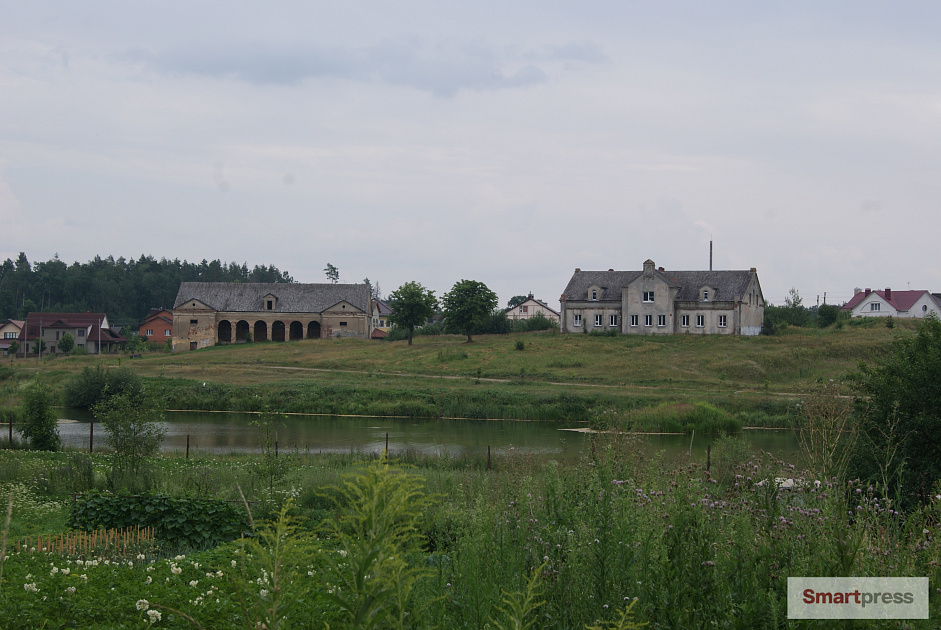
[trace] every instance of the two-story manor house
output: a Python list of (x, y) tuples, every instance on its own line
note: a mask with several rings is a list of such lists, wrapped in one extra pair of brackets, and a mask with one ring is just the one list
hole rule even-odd
[(588, 332), (615, 329), (624, 334), (710, 334), (757, 335), (761, 332), (765, 305), (755, 267), (745, 271), (732, 270), (712, 271), (666, 271), (649, 259), (643, 263), (643, 271), (583, 271), (577, 268), (561, 297), (561, 332)]

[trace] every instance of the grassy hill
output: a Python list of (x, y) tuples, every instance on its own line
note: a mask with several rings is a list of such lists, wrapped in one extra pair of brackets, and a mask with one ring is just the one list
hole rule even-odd
[(840, 379), (861, 362), (874, 362), (897, 334), (906, 334), (913, 328), (907, 321), (892, 329), (871, 322), (834, 329), (789, 329), (774, 337), (734, 337), (679, 335), (656, 337), (569, 335), (549, 332), (477, 337), (468, 345), (461, 336), (416, 337), (414, 345), (353, 339), (333, 339), (221, 346), (173, 355), (154, 353), (134, 360), (123, 356), (94, 356), (15, 361), (14, 368), (20, 375), (34, 374), (54, 385), (89, 365), (128, 366), (162, 390), (172, 408), (259, 411), (265, 409), (293, 412), (423, 416), (586, 420), (606, 409), (631, 410), (670, 403), (709, 402), (732, 414), (765, 414), (779, 419), (746, 418), (744, 423), (777, 424), (788, 405), (818, 382)]

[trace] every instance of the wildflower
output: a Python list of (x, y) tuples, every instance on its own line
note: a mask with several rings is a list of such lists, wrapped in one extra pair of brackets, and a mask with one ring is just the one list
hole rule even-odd
[(145, 555), (141, 553), (136, 556), (136, 559), (140, 561), (145, 560)]
[(198, 585), (198, 581), (196, 580), (192, 580), (189, 582), (189, 586), (194, 588)]
[(161, 613), (156, 610), (147, 610), (147, 614), (149, 618), (149, 623), (152, 624), (161, 619)]
[(261, 597), (266, 597), (269, 595), (269, 591), (266, 589), (261, 589), (259, 593)]
[(141, 599), (143, 600), (138, 600), (136, 603), (136, 609), (139, 611), (143, 611), (148, 610), (149, 606), (149, 602), (147, 600)]
[(176, 575), (180, 574), (182, 571), (182, 569), (176, 565), (175, 564), (171, 564), (171, 572)]
[(147, 576), (146, 582), (144, 583), (148, 585), (152, 583), (152, 578), (151, 576)]
[(38, 592), (39, 590), (36, 585), (35, 583), (27, 583), (23, 585), (24, 589), (28, 592)]
[(71, 587), (66, 588), (66, 592), (71, 595), (72, 593), (73, 595), (76, 591), (76, 588), (73, 586), (69, 586)]
[(236, 560), (232, 560), (231, 563), (231, 565), (234, 569), (237, 565), (237, 564)]
[(64, 575), (68, 575), (70, 574), (70, 570), (67, 566), (66, 568), (61, 569), (61, 573)]

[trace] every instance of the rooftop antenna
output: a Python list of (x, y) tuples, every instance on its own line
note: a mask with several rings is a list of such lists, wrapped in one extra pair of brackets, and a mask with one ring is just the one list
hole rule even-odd
[(709, 259), (709, 271), (713, 271), (713, 242), (714, 241), (710, 240)]

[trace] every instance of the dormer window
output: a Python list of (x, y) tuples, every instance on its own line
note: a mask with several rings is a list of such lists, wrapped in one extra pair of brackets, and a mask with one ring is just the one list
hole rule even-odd
[(708, 301), (709, 299), (709, 291), (710, 290), (706, 289), (704, 290), (703, 291), (703, 301)]
[(263, 310), (270, 311), (274, 311), (277, 306), (277, 297), (271, 294), (269, 294), (264, 297), (263, 302)]
[(589, 298), (593, 301), (595, 301), (598, 299), (597, 294), (597, 290), (593, 289), (592, 291), (591, 289), (591, 298)]
[(273, 300), (270, 300), (270, 299), (266, 301), (266, 310), (273, 310)]

